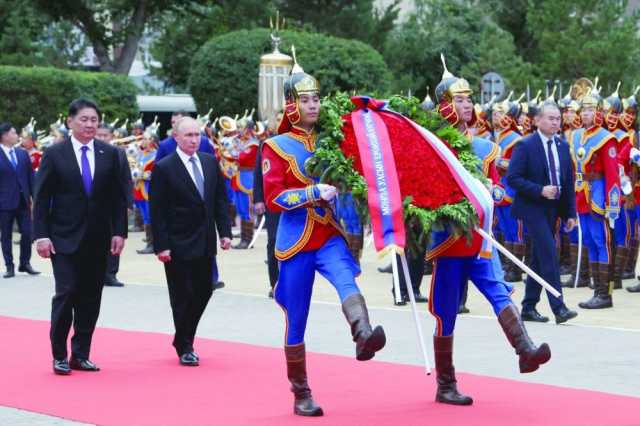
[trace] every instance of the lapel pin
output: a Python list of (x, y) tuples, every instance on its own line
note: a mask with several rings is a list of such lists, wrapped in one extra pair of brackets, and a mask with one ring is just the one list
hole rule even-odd
[(102, 154), (105, 152), (103, 150), (99, 150), (99, 153)]

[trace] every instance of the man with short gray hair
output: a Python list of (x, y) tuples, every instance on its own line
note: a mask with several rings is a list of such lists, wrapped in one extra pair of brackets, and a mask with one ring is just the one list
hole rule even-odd
[[(557, 136), (561, 125), (560, 111), (554, 101), (544, 102), (535, 118), (537, 130), (520, 141), (516, 146), (508, 168), (507, 182), (516, 192), (511, 211), (512, 216), (523, 221), (528, 230), (532, 243), (532, 257), (530, 267), (557, 290), (561, 293), (559, 262), (555, 241), (556, 225), (558, 217), (565, 221), (567, 233), (576, 225), (576, 208), (574, 186), (574, 176), (568, 144)], [(541, 287), (530, 275), (526, 281), (525, 295), (522, 304), (522, 320), (545, 322), (549, 319), (539, 314), (535, 308), (540, 299)], [(563, 300), (548, 293), (549, 302), (557, 323), (563, 323), (577, 316), (576, 312), (568, 309)]]

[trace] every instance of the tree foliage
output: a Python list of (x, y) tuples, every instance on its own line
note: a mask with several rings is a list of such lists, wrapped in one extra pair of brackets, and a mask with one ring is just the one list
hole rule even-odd
[(101, 70), (115, 73), (128, 74), (138, 49), (146, 25), (152, 18), (169, 9), (178, 8), (188, 8), (208, 0), (185, 0), (178, 2), (171, 0), (60, 0), (53, 1), (46, 0), (31, 0), (37, 6), (38, 10), (46, 14), (56, 21), (71, 23), (82, 31), (90, 43), (99, 62)]
[(119, 118), (132, 118), (137, 115), (136, 88), (126, 77), (105, 73), (70, 71), (53, 68), (0, 66), (0, 109), (3, 113), (3, 120), (11, 121), (17, 127), (24, 126), (32, 116), (38, 121), (40, 129), (57, 120), (59, 114), (66, 114), (69, 103), (75, 98), (86, 97), (93, 99), (104, 113), (112, 119)]
[[(203, 46), (194, 57), (191, 67), (189, 81), (190, 91), (196, 102), (198, 109), (205, 111), (212, 107), (216, 114), (234, 114), (255, 107), (257, 99), (257, 85), (260, 56), (271, 51), (269, 30), (265, 29), (235, 31), (213, 38)], [(324, 94), (340, 90), (347, 91), (369, 92), (374, 91), (383, 92), (387, 90), (391, 75), (381, 55), (371, 47), (359, 41), (342, 39), (318, 34), (287, 30), (280, 33), (282, 40), (281, 51), (290, 54), (290, 45), (295, 45), (299, 64), (308, 72), (315, 76), (320, 82)]]

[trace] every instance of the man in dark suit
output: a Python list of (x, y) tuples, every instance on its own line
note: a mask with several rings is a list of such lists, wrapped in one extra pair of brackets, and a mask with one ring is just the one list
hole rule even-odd
[(17, 220), (21, 236), (20, 245), (20, 261), (18, 270), (33, 275), (40, 274), (30, 266), (32, 237), (31, 209), (31, 201), (33, 193), (33, 171), (28, 153), (24, 150), (16, 147), (18, 136), (14, 127), (9, 123), (0, 123), (0, 146), (2, 151), (0, 155), (0, 227), (2, 251), (7, 270), (3, 278), (15, 277), (12, 249), (12, 238), (13, 224)]
[[(50, 335), (52, 347), (54, 373), (64, 375), (70, 374), (72, 369), (87, 371), (99, 371), (99, 367), (89, 360), (91, 340), (99, 314), (102, 291), (108, 253), (118, 256), (122, 252), (126, 235), (126, 186), (122, 181), (121, 161), (117, 148), (95, 139), (100, 113), (95, 103), (85, 99), (77, 99), (70, 104), (67, 123), (72, 132), (72, 136), (46, 150), (36, 177), (34, 216), (36, 248), (42, 258), (51, 258), (55, 280), (55, 294), (53, 298)], [(67, 361), (67, 339), (72, 322), (74, 329), (74, 335), (71, 340), (71, 360)]]
[[(529, 266), (559, 292), (562, 293), (555, 238), (557, 218), (561, 218), (566, 224), (566, 230), (571, 231), (576, 223), (576, 212), (573, 169), (568, 144), (557, 136), (561, 124), (560, 111), (554, 102), (546, 101), (541, 107), (535, 119), (538, 130), (523, 139), (517, 144), (510, 162), (507, 179), (509, 185), (515, 189), (516, 193), (510, 214), (515, 218), (523, 220), (531, 238), (533, 255)], [(549, 319), (537, 313), (536, 306), (540, 299), (541, 286), (528, 276), (521, 315), (523, 320), (545, 322)], [(548, 293), (548, 299), (558, 325), (577, 316), (576, 312), (568, 309), (561, 298), (557, 298)]]
[[(173, 135), (161, 141), (157, 150), (155, 160), (156, 163), (165, 157), (175, 152), (178, 145), (175, 137), (177, 122), (184, 117), (189, 117), (188, 113), (182, 109), (173, 113), (171, 117), (172, 133)], [(219, 274), (215, 256), (214, 255), (212, 266), (212, 285), (214, 290), (223, 288), (225, 286), (224, 282), (219, 280)], [(209, 140), (205, 135), (201, 134), (200, 139), (200, 143), (197, 151), (215, 155), (214, 149)]]
[(212, 294), (211, 281), (213, 258), (216, 254), (216, 227), (220, 237), (220, 245), (223, 250), (229, 249), (231, 244), (231, 231), (226, 190), (215, 156), (197, 151), (200, 141), (200, 130), (197, 122), (190, 117), (184, 117), (176, 123), (175, 134), (178, 147), (176, 151), (155, 164), (150, 187), (150, 209), (155, 251), (159, 260), (164, 264), (175, 328), (173, 343), (182, 365), (197, 366), (200, 361), (193, 347), (197, 326)]
[[(116, 146), (120, 157), (121, 165), (121, 178), (123, 183), (127, 188), (127, 210), (133, 210), (133, 185), (131, 173), (126, 153), (123, 148)], [(109, 253), (107, 263), (107, 267), (104, 280), (104, 286), (117, 287), (122, 287), (125, 285), (116, 277), (119, 271), (120, 261), (120, 256)], [(114, 130), (112, 126), (106, 123), (101, 123), (98, 127), (96, 138), (110, 145), (114, 137)]]
[(279, 219), (280, 219), (280, 213), (267, 210), (265, 204), (263, 186), (263, 179), (261, 153), (262, 142), (258, 151), (254, 173), (254, 183), (253, 194), (254, 208), (257, 215), (265, 214), (265, 223), (267, 231), (267, 255), (268, 271), (270, 286), (268, 296), (273, 299), (273, 290), (278, 280), (279, 272), (278, 262), (275, 256), (275, 245)]

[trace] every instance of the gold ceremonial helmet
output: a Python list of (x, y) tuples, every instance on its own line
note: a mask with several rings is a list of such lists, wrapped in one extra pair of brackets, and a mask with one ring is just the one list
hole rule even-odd
[(451, 101), (455, 95), (462, 95), (469, 96), (473, 94), (473, 92), (467, 80), (463, 78), (456, 77), (447, 69), (444, 55), (441, 53), (440, 57), (443, 67), (443, 74), (440, 82), (435, 89), (436, 101), (439, 102), (444, 98), (449, 101)]
[[(601, 106), (601, 97), (598, 88), (598, 77), (596, 77), (594, 83), (592, 83), (590, 87), (587, 84), (583, 85), (584, 93), (580, 91), (577, 92), (576, 101), (577, 99), (582, 107), (595, 107), (597, 108)], [(574, 89), (578, 82), (578, 81), (574, 85)], [(589, 83), (591, 82), (587, 80)]]
[(623, 99), (623, 107), (625, 111), (628, 110), (634, 111), (634, 112), (638, 110), (638, 103), (636, 97), (636, 96), (640, 90), (640, 85), (635, 88), (635, 89), (630, 97), (626, 98)]
[(296, 56), (295, 47), (292, 45), (291, 49), (294, 63), (291, 74), (287, 80), (285, 80), (284, 89), (285, 98), (289, 100), (299, 99), (302, 94), (320, 93), (320, 86), (318, 80), (309, 74), (305, 73), (301, 66), (298, 64)]
[(619, 95), (619, 90), (622, 82), (619, 81), (614, 92), (608, 97), (603, 101), (603, 111), (610, 111), (614, 113), (618, 113), (619, 114), (623, 112), (623, 104), (621, 99)]
[(223, 133), (229, 133), (233, 132), (237, 130), (237, 124), (235, 119), (228, 116), (223, 116), (219, 118), (218, 123)]

